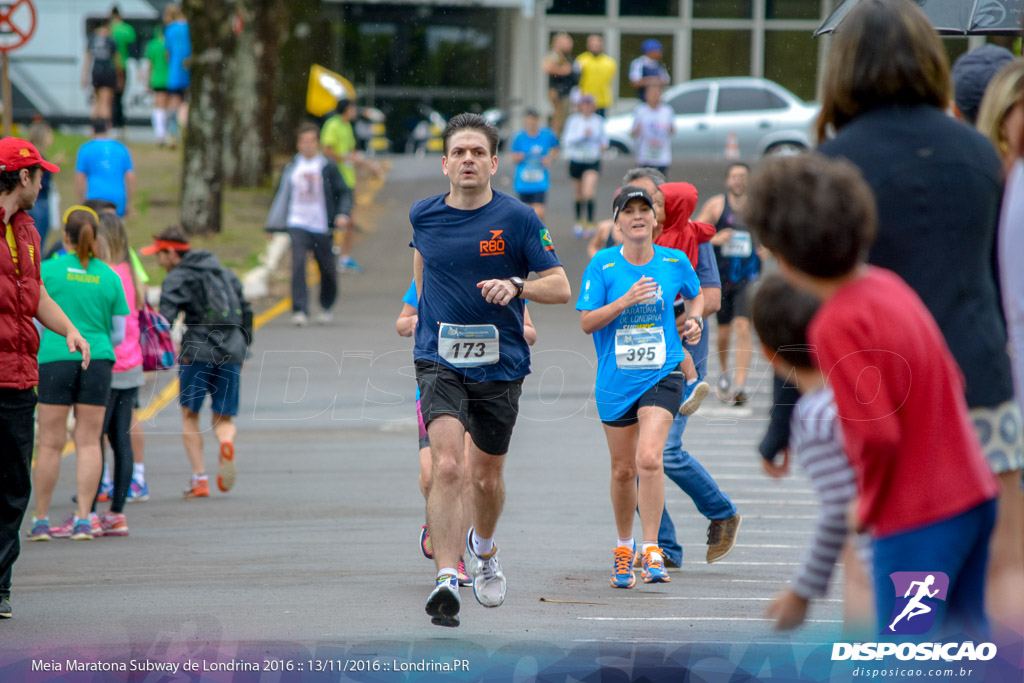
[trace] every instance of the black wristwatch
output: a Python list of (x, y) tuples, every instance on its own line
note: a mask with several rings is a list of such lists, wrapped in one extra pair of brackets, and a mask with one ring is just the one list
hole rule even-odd
[(516, 294), (512, 297), (514, 298), (522, 297), (521, 296), (523, 292), (525, 284), (523, 279), (514, 275), (513, 277), (508, 278), (508, 281), (516, 287)]
[(703, 331), (704, 323), (703, 324), (703, 319), (697, 316), (690, 316), (686, 319), (689, 320), (695, 320), (697, 323), (700, 330)]

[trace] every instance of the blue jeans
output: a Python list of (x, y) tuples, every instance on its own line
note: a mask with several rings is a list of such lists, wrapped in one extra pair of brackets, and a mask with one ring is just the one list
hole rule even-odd
[[(682, 437), (689, 417), (676, 413), (663, 453), (664, 474), (679, 486), (694, 502), (700, 513), (709, 519), (726, 519), (737, 514), (737, 509), (699, 462), (683, 448)], [(658, 536), (658, 543), (666, 558), (676, 564), (682, 564), (682, 548), (677, 542), (674, 524), (665, 507), (662, 516)], [(702, 334), (701, 341), (693, 347), (684, 344), (685, 349), (692, 354), (699, 377), (706, 377), (709, 343), (707, 334)]]

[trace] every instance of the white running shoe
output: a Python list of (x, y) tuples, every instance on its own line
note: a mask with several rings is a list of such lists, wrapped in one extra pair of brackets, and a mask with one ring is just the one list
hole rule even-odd
[(432, 624), (447, 627), (458, 627), (460, 623), (459, 614), (461, 603), (458, 591), (459, 583), (456, 575), (445, 574), (437, 578), (435, 587), (429, 597), (424, 610), (432, 619)]
[(504, 602), (507, 589), (507, 583), (501, 567), (497, 560), (498, 550), (496, 545), (489, 556), (485, 557), (476, 554), (473, 549), (471, 540), (474, 532), (474, 526), (467, 532), (466, 543), (466, 569), (469, 575), (474, 579), (473, 584), (474, 594), (479, 603), (486, 607), (498, 607)]
[(315, 322), (319, 325), (327, 325), (333, 321), (333, 316), (332, 312), (328, 311), (321, 311), (314, 318)]
[(303, 327), (307, 326), (308, 322), (308, 316), (304, 313), (300, 311), (294, 313), (291, 320), (292, 324), (298, 327)]

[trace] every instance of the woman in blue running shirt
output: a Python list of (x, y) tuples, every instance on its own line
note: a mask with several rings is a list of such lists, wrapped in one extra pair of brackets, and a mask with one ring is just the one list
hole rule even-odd
[[(682, 400), (684, 380), (680, 365), (684, 357), (680, 333), (692, 344), (698, 342), (702, 331), (703, 299), (696, 274), (684, 252), (654, 245), (652, 236), (656, 221), (652, 197), (642, 188), (627, 185), (613, 201), (613, 220), (624, 238), (623, 245), (600, 250), (587, 266), (577, 304), (584, 333), (592, 334), (598, 358), (595, 398), (610, 450), (611, 462), (611, 497), (618, 534), (609, 585), (616, 588), (632, 588), (637, 581), (632, 569), (638, 549), (631, 532), (638, 499), (643, 538), (639, 551), (643, 559), (642, 577), (645, 583), (669, 582), (657, 540), (664, 498), (662, 454), (673, 417)], [(672, 305), (678, 293), (685, 297), (686, 321), (677, 327)]]

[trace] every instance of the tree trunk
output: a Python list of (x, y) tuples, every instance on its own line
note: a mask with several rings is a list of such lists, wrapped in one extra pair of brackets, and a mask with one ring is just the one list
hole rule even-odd
[(307, 88), (311, 64), (316, 63), (331, 67), (331, 22), (325, 19), (321, 0), (289, 0), (287, 22), (288, 32), (281, 43), (279, 60), (281, 77), (277, 79), (277, 85), (275, 94), (278, 110), (275, 114), (277, 135), (273, 137), (276, 152), (295, 153), (295, 139), (294, 132), (301, 122), (313, 118), (305, 109)]
[(229, 77), (228, 110), (225, 120), (224, 177), (233, 187), (257, 187), (262, 185), (270, 170), (274, 107), (273, 93), (279, 71), (277, 60), (285, 9), (283, 0), (238, 0), (239, 12), (235, 17), (237, 38), (234, 51), (228, 62)]
[(190, 235), (221, 231), (221, 210), (223, 179), (223, 150), (227, 73), (225, 56), (234, 51), (235, 36), (231, 27), (236, 2), (197, 0), (184, 0), (183, 9), (188, 19), (192, 44), (190, 97), (191, 101), (184, 142), (184, 158), (181, 203), (181, 224)]

